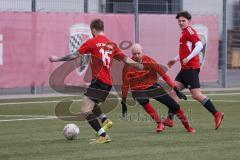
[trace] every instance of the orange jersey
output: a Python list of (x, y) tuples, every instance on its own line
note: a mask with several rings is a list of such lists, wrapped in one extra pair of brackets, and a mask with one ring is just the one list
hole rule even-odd
[(157, 62), (153, 59), (145, 55), (143, 55), (142, 60), (142, 64), (144, 65), (144, 69), (143, 70), (139, 70), (133, 67), (126, 64), (125, 65), (123, 69), (122, 76), (123, 83), (122, 90), (122, 97), (125, 98), (126, 98), (128, 93), (129, 88), (129, 86), (131, 90), (144, 90), (152, 86), (157, 83), (158, 75), (158, 74), (167, 82), (169, 86), (173, 88), (175, 85), (175, 84), (171, 79), (166, 73), (166, 72), (161, 65), (157, 64)]

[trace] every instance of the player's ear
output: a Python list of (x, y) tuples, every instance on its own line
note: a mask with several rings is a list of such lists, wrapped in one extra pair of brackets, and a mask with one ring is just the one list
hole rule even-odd
[(92, 28), (91, 31), (93, 36), (97, 35), (96, 34), (96, 29)]

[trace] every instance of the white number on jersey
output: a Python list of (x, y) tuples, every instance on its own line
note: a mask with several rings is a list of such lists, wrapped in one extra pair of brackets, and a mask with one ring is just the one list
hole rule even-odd
[(108, 50), (105, 50), (101, 48), (99, 51), (102, 55), (102, 59), (104, 66), (106, 66), (108, 69), (110, 67), (110, 63), (111, 59), (110, 60), (109, 54), (112, 54), (112, 51)]

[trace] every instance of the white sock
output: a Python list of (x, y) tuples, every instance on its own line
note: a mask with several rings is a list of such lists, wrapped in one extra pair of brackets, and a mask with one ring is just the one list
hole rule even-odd
[(105, 114), (104, 113), (99, 116), (100, 119), (107, 118)]
[(102, 127), (98, 132), (99, 135), (103, 134), (104, 132), (105, 134), (105, 131)]

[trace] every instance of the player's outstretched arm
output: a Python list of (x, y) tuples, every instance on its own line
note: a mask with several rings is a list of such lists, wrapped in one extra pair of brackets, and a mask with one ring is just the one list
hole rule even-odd
[(174, 82), (170, 77), (171, 76), (169, 76), (165, 73), (159, 75), (163, 76), (162, 77), (167, 83), (170, 87), (172, 87), (179, 99), (182, 99), (187, 100), (187, 99), (186, 95), (177, 88)]
[(167, 83), (170, 87), (172, 87), (176, 94), (179, 98), (180, 99), (182, 99), (187, 100), (187, 99), (186, 95), (177, 88), (174, 82), (170, 77), (171, 76), (169, 76), (165, 73), (159, 75), (163, 76), (162, 77)]
[(181, 99), (187, 100), (187, 99), (186, 95), (179, 90), (178, 89), (175, 84), (174, 82), (166, 72), (162, 66), (158, 64), (154, 61), (153, 62), (148, 64), (149, 67), (154, 70), (160, 75), (161, 75), (161, 76), (170, 87), (173, 88), (177, 96)]
[(167, 64), (170, 69), (178, 60), (179, 62), (179, 56), (177, 56), (172, 60), (170, 60)]
[(124, 61), (125, 63), (134, 67), (138, 69), (143, 70), (144, 68), (143, 64), (141, 64), (135, 61), (128, 57), (126, 57), (123, 59), (123, 63)]
[(162, 67), (162, 66), (158, 64), (156, 62), (154, 63), (149, 63), (148, 66), (152, 69), (156, 71), (160, 76), (161, 74), (161, 76), (168, 85), (174, 90), (176, 94), (179, 98), (180, 99), (188, 100), (187, 99), (187, 98), (185, 94), (179, 90), (178, 89), (175, 84), (174, 82)]
[(73, 60), (79, 57), (81, 55), (77, 52), (74, 52), (76, 53), (66, 55), (62, 57), (59, 57), (52, 55), (53, 56), (49, 56), (49, 61), (52, 62), (68, 61), (69, 61)]

